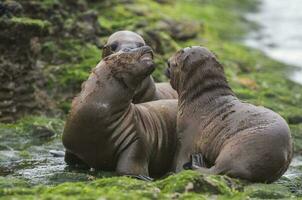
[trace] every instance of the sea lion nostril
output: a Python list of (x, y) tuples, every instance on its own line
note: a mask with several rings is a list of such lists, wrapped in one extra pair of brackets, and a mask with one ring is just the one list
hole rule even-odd
[(129, 48), (125, 48), (121, 51), (126, 52), (130, 52), (132, 50)]

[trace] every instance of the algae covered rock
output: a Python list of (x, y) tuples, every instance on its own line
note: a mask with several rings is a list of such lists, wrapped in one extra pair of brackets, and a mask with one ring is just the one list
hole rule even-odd
[(0, 92), (0, 122), (9, 122), (17, 119), (27, 113), (34, 113), (41, 110), (48, 102), (45, 93), (39, 89), (43, 84), (43, 77), (40, 69), (37, 67), (36, 58), (39, 51), (39, 38), (47, 34), (48, 22), (36, 19), (13, 17), (12, 18), (0, 17), (0, 29), (2, 30), (0, 34), (0, 51), (2, 52), (0, 56), (0, 69), (1, 67), (0, 76), (1, 81)]
[(230, 195), (237, 191), (242, 191), (244, 185), (240, 181), (224, 176), (217, 176), (203, 175), (197, 172), (191, 171), (184, 171), (179, 174), (170, 176), (166, 178), (155, 183), (163, 192), (176, 193), (174, 192), (180, 193), (187, 192), (215, 194)]
[(183, 21), (177, 21), (169, 19), (167, 19), (159, 22), (157, 26), (159, 30), (165, 31), (169, 33), (173, 39), (182, 41), (185, 40), (191, 39), (197, 37), (197, 35), (202, 31), (201, 26), (199, 23), (190, 21), (186, 21), (182, 20)]
[(245, 192), (247, 196), (251, 197), (249, 198), (262, 199), (287, 199), (291, 197), (292, 195), (289, 190), (285, 187), (280, 185), (272, 184), (254, 184), (249, 186), (248, 185), (245, 189)]

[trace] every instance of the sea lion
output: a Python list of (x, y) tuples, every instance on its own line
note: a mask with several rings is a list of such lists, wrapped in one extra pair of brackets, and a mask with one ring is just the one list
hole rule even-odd
[(163, 175), (171, 169), (172, 162), (174, 155), (176, 144), (176, 128), (177, 100), (162, 100), (139, 104), (133, 104), (132, 99), (135, 93), (136, 86), (144, 79), (152, 73), (154, 69), (152, 48), (145, 46), (139, 48), (130, 50), (126, 52), (120, 51), (103, 59), (93, 70), (88, 79), (83, 85), (82, 91), (73, 101), (71, 111), (66, 122), (63, 134), (63, 143), (67, 151), (65, 159), (69, 163), (81, 161), (90, 167), (103, 170), (114, 171), (121, 175), (127, 175), (139, 177), (148, 180), (147, 176), (157, 177)]
[[(162, 99), (177, 99), (178, 97), (176, 91), (172, 88), (170, 84), (166, 82), (160, 83), (155, 83), (151, 75), (144, 79), (141, 83), (138, 83), (138, 87), (133, 98), (133, 103), (140, 103), (157, 100)], [(103, 52), (102, 57), (104, 58), (112, 54), (121, 50), (127, 51), (127, 50), (140, 47), (147, 45), (144, 40), (141, 36), (136, 33), (129, 31), (118, 31), (111, 35), (108, 39), (107, 43), (103, 48)]]
[(195, 46), (196, 47), (186, 48), (180, 51), (170, 58), (167, 73), (171, 79), (171, 85), (178, 93), (179, 97), (177, 123), (178, 141), (175, 159), (173, 165), (176, 172), (182, 170), (190, 161), (190, 155), (193, 169), (203, 173), (218, 174), (225, 174), (231, 177), (245, 179), (254, 182), (265, 182), (269, 183), (278, 179), (287, 169), (292, 158), (292, 142), (289, 128), (285, 120), (278, 114), (266, 108), (255, 106), (251, 104), (240, 101), (229, 86), (225, 76), (223, 67), (217, 60), (213, 53), (203, 47)]

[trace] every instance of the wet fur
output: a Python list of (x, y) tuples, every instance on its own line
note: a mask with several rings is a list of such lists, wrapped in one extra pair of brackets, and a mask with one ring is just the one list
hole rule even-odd
[(131, 103), (135, 92), (135, 86), (141, 82), (145, 77), (150, 75), (154, 69), (150, 60), (144, 61), (140, 58), (145, 54), (146, 46), (127, 53), (119, 52), (108, 57), (101, 61), (93, 71), (85, 83), (81, 92), (73, 101), (71, 111), (66, 122), (63, 135), (63, 143), (66, 149), (66, 154), (65, 159), (69, 164), (80, 163), (84, 163), (89, 167), (103, 170), (114, 171), (121, 175), (142, 176), (161, 176), (171, 170), (171, 165), (175, 150), (176, 142), (176, 124), (177, 104), (177, 100), (164, 100), (135, 105)]
[(255, 182), (272, 182), (278, 179), (287, 169), (292, 158), (292, 143), (289, 129), (287, 124), (284, 119), (272, 111), (263, 107), (259, 107), (240, 101), (235, 95), (229, 86), (226, 79), (223, 68), (214, 55), (206, 49), (201, 47), (194, 47), (184, 49), (173, 56), (170, 60), (170, 66), (168, 70), (170, 75), (172, 87), (178, 91), (179, 98), (177, 124), (178, 140), (177, 152), (174, 161), (174, 168), (176, 172), (181, 171), (185, 163), (189, 162), (191, 154), (202, 154), (207, 168), (201, 167), (195, 170), (203, 173), (218, 174), (225, 174), (233, 177), (240, 178)]
[[(164, 99), (177, 99), (178, 97), (176, 91), (172, 89), (170, 84), (166, 83), (157, 83), (153, 80), (152, 76), (148, 76), (138, 84), (138, 86), (136, 89), (135, 94), (133, 98), (133, 103), (140, 103), (157, 100)], [(118, 31), (111, 35), (108, 40), (107, 44), (103, 48), (103, 52), (102, 57), (104, 58), (114, 53), (124, 49), (131, 49), (138, 48), (142, 46), (146, 45), (142, 37), (135, 33), (130, 31)]]

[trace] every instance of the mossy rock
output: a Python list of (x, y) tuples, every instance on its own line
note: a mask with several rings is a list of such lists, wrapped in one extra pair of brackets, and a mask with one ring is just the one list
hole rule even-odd
[(292, 195), (289, 190), (285, 186), (274, 184), (252, 184), (252, 185), (245, 187), (244, 191), (250, 198), (261, 199), (288, 199), (292, 197)]
[(217, 194), (230, 195), (237, 191), (242, 190), (243, 185), (240, 181), (224, 176), (217, 176), (203, 175), (197, 172), (193, 171), (185, 171), (175, 175), (169, 176), (169, 177), (159, 181), (155, 183), (163, 192), (175, 193), (175, 192), (179, 193), (188, 192), (202, 193)]
[(48, 28), (50, 24), (48, 21), (44, 20), (27, 18), (28, 17), (14, 17), (12, 18), (0, 18), (0, 28), (4, 31), (1, 31), (0, 36), (1, 41), (6, 39), (7, 40), (15, 40), (19, 41), (24, 40), (28, 42), (32, 37), (37, 37), (46, 35), (48, 32)]

